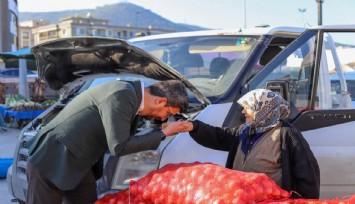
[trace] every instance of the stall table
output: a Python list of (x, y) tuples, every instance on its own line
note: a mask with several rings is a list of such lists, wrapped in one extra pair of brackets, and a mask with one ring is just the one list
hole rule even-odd
[(1, 105), (0, 108), (0, 113), (4, 119), (6, 123), (11, 123), (10, 125), (14, 122), (16, 122), (21, 128), (24, 124), (24, 122), (33, 120), (35, 118), (41, 114), (45, 110), (35, 110), (19, 111), (15, 111), (11, 109), (11, 107)]

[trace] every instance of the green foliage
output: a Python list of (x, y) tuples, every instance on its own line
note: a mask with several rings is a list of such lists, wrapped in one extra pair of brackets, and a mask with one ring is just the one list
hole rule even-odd
[(7, 94), (5, 98), (5, 105), (9, 107), (11, 107), (12, 110), (19, 111), (38, 110), (42, 110), (46, 109), (53, 104), (58, 101), (55, 99), (48, 99), (44, 101), (41, 103), (31, 101), (27, 99), (23, 96), (19, 94)]

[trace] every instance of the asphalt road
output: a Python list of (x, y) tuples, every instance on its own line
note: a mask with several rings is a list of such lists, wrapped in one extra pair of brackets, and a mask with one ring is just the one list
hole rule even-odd
[[(14, 154), (16, 143), (18, 139), (17, 139), (19, 135), (21, 130), (17, 128), (13, 127), (15, 128), (7, 128), (7, 132), (0, 129), (0, 158), (12, 158)], [(15, 201), (11, 201), (13, 200), (13, 196), (9, 193), (6, 179), (0, 179), (0, 204), (14, 204), (18, 203)]]

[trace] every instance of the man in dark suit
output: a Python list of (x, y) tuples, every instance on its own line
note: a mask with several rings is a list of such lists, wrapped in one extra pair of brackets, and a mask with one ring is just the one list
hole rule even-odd
[(186, 111), (188, 107), (188, 98), (185, 86), (179, 80), (169, 80), (156, 83), (146, 88), (139, 82), (114, 81), (88, 90), (79, 95), (64, 108), (47, 126), (43, 127), (33, 139), (29, 141), (29, 156), (27, 166), (28, 189), (27, 204), (69, 203), (92, 203), (97, 199), (96, 192), (96, 183), (95, 178), (101, 177), (92, 168), (102, 161), (103, 156), (108, 149), (113, 156), (121, 156), (141, 151), (157, 149), (161, 141), (167, 136), (175, 134), (167, 129), (154, 131), (138, 137), (131, 134), (134, 121), (137, 115), (144, 117), (165, 120), (171, 115)]

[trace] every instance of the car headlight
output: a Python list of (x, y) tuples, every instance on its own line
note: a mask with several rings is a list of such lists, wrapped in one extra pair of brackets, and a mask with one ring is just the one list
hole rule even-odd
[[(160, 164), (162, 154), (164, 150), (168, 145), (176, 136), (168, 136), (165, 140), (161, 141), (160, 145), (156, 150), (152, 150), (144, 151), (120, 157), (115, 170), (111, 184), (111, 189), (122, 190), (128, 188), (130, 181), (136, 181), (145, 176), (150, 172), (154, 170), (157, 170)], [(136, 136), (145, 134), (151, 131), (154, 131), (157, 126), (149, 121), (145, 121), (145, 125)], [(180, 116), (184, 119), (190, 118), (192, 119), (200, 112), (196, 112), (191, 115), (184, 115)], [(176, 121), (176, 117), (169, 117), (167, 123), (171, 122)], [(163, 123), (161, 127), (168, 125)]]
[(159, 159), (161, 154), (159, 150), (148, 150), (150, 151), (146, 151), (129, 155), (129, 156), (126, 161), (124, 169), (120, 169), (119, 172), (123, 171), (121, 182), (124, 185), (128, 185), (131, 180), (137, 181), (140, 178), (144, 176), (151, 171), (155, 169), (157, 169), (157, 167), (159, 163)]
[(136, 181), (146, 175), (153, 170), (158, 169), (162, 153), (165, 148), (174, 137), (170, 136), (160, 143), (158, 149), (139, 152), (124, 156), (120, 157), (117, 165), (115, 171), (112, 183), (111, 184), (111, 189), (115, 189), (119, 190), (126, 189), (131, 181)]

